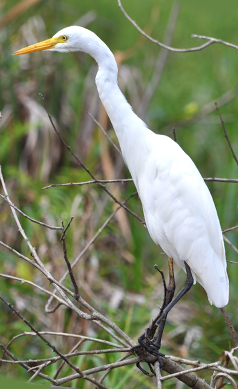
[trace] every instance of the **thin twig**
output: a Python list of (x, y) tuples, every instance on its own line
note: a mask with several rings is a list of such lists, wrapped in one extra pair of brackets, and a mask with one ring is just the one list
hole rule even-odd
[(220, 378), (223, 377), (221, 378), (226, 378), (227, 380), (231, 382), (234, 388), (235, 389), (237, 389), (238, 388), (236, 383), (234, 379), (229, 375), (225, 373), (217, 373), (219, 374), (215, 374), (213, 378), (212, 376), (211, 385), (212, 386), (210, 387), (215, 388), (216, 381)]
[[(62, 332), (46, 331), (40, 331), (39, 333), (43, 335), (50, 335), (66, 337), (83, 339), (86, 340), (107, 345), (118, 348), (124, 348), (118, 344), (113, 343), (108, 341), (96, 338), (85, 336), (77, 334), (67, 333)], [(24, 332), (24, 335), (28, 335), (35, 336), (35, 333), (33, 332)]]
[(38, 224), (52, 230), (61, 230), (62, 232), (62, 227), (59, 227), (51, 226), (45, 223), (39, 221), (30, 217), (23, 212), (12, 203), (11, 200), (0, 194), (0, 197), (4, 199), (8, 204), (16, 210), (22, 215), (26, 218), (34, 223)]
[(204, 181), (208, 181), (206, 182), (212, 181), (217, 182), (232, 183), (238, 183), (238, 179), (234, 179), (220, 178), (212, 177), (214, 178), (204, 178)]
[(226, 325), (230, 333), (234, 343), (235, 347), (237, 347), (238, 345), (238, 336), (232, 323), (225, 309), (226, 308), (220, 308), (220, 312), (221, 311)]
[(101, 129), (108, 140), (118, 152), (122, 157), (122, 153), (121, 152), (117, 146), (112, 140), (107, 133), (100, 123), (96, 120), (90, 112), (87, 112), (88, 114), (93, 120), (100, 129)]
[[(10, 352), (4, 345), (0, 343), (0, 347), (4, 352), (5, 353), (11, 358), (15, 361), (18, 361), (18, 358), (14, 357), (16, 356)], [(49, 381), (54, 384), (57, 384), (57, 381), (50, 378), (49, 376), (42, 373), (40, 373), (39, 376)], [(20, 366), (24, 368), (28, 373), (29, 367), (27, 364), (20, 362)]]
[(63, 232), (61, 238), (62, 244), (63, 246), (64, 258), (67, 265), (69, 274), (71, 279), (72, 284), (73, 284), (75, 296), (74, 296), (77, 301), (79, 300), (79, 291), (78, 286), (73, 274), (72, 268), (70, 262), (68, 258), (66, 242), (65, 236), (66, 232), (70, 226), (73, 219), (73, 217), (71, 217), (69, 222), (66, 227), (65, 229), (64, 227), (64, 223), (62, 220), (62, 224)]
[(28, 320), (23, 317), (21, 313), (14, 308), (12, 304), (8, 303), (1, 295), (0, 298), (19, 318), (29, 327), (30, 327), (33, 332), (49, 347), (57, 354), (74, 370), (81, 376), (83, 377), (85, 375), (78, 369), (79, 368), (75, 366), (53, 345), (33, 326)]
[(192, 369), (187, 369), (182, 371), (171, 374), (168, 375), (161, 378), (162, 381), (164, 381), (168, 379), (176, 377), (176, 378), (180, 376), (188, 373), (195, 372), (206, 369), (210, 369), (216, 367), (220, 365), (220, 362), (213, 362), (215, 363), (207, 364), (202, 364), (202, 366), (191, 368)]
[(162, 378), (160, 367), (160, 365), (158, 361), (156, 361), (154, 365), (154, 369), (156, 374), (157, 388), (158, 389), (162, 389), (162, 382), (161, 378)]
[[(43, 189), (48, 189), (53, 187), (66, 186), (71, 186), (75, 185), (76, 186), (80, 186), (92, 184), (103, 183), (120, 183), (129, 182), (133, 182), (133, 180), (131, 179), (113, 179), (109, 180), (93, 180), (84, 182), (72, 183), (74, 182), (69, 183), (59, 184), (52, 184), (42, 188)], [(238, 180), (237, 181), (238, 183)]]
[[(118, 348), (116, 349), (107, 349), (97, 350), (83, 351), (71, 352), (63, 355), (68, 358), (81, 355), (97, 355), (110, 353), (129, 352), (131, 348)], [(56, 357), (41, 359), (35, 359), (23, 360), (15, 361), (15, 362), (4, 359), (0, 359), (1, 362), (13, 364), (26, 363), (35, 363), (52, 362), (56, 362), (62, 358), (58, 356)], [(33, 370), (37, 368), (37, 366), (35, 366), (30, 369)]]
[[(85, 341), (84, 339), (80, 339), (76, 344), (70, 351), (70, 354), (75, 352), (77, 349), (77, 348), (81, 346)], [(60, 372), (63, 368), (65, 364), (64, 360), (63, 362), (62, 360), (58, 367), (56, 373), (55, 373), (53, 378), (56, 379), (60, 373)]]
[(226, 229), (221, 232), (225, 233), (231, 231), (232, 231), (238, 228), (238, 224), (237, 226), (234, 226), (230, 228)]
[[(118, 183), (133, 182), (133, 180), (131, 179), (114, 179), (110, 180), (94, 180), (83, 182), (74, 182), (59, 184), (52, 184), (42, 188), (43, 189), (48, 189), (53, 187), (70, 186), (81, 186), (93, 184), (97, 184), (98, 182), (103, 183)], [(203, 181), (214, 182), (234, 183), (238, 183), (238, 179), (219, 178), (217, 177), (212, 177), (208, 178), (202, 178), (205, 180)], [(138, 192), (134, 193), (137, 194), (137, 193)]]
[(144, 32), (138, 25), (126, 12), (122, 6), (121, 1), (122, 0), (118, 0), (118, 3), (119, 7), (125, 16), (136, 29), (144, 36), (149, 40), (157, 45), (166, 49), (173, 52), (180, 53), (199, 51), (200, 51), (213, 44), (218, 43), (231, 47), (238, 50), (238, 46), (235, 45), (224, 41), (219, 39), (212, 38), (199, 35), (192, 35), (192, 38), (206, 39), (209, 41), (200, 46), (184, 49), (180, 49), (171, 47), (164, 44), (155, 39), (154, 39), (149, 35)]
[(173, 127), (173, 133), (174, 141), (177, 142), (176, 131), (175, 127)]
[(238, 250), (227, 237), (223, 234), (223, 238), (225, 242), (229, 244), (236, 253), (238, 254)]
[(227, 141), (231, 151), (234, 159), (235, 159), (236, 164), (238, 165), (238, 160), (235, 154), (234, 150), (232, 146), (226, 130), (224, 122), (221, 115), (220, 111), (218, 107), (217, 102), (215, 102), (216, 109), (218, 113), (222, 126), (224, 133), (224, 135)]
[[(53, 295), (53, 293), (42, 287), (37, 284), (34, 283), (25, 279), (9, 275), (0, 273), (0, 277), (2, 277), (14, 280), (19, 281), (23, 284), (24, 283), (31, 285), (36, 288), (44, 292), (45, 293), (50, 295), (53, 296)], [(65, 305), (67, 307), (69, 306), (66, 303), (66, 302), (56, 295), (54, 295), (54, 296), (60, 303), (60, 305)]]
[(191, 37), (194, 38), (203, 39), (212, 41), (212, 43), (219, 43), (232, 48), (237, 49), (238, 49), (238, 46), (233, 44), (220, 39), (217, 39), (215, 38), (202, 35), (200, 35), (192, 34)]
[[(12, 248), (6, 244), (4, 242), (0, 241), (0, 245), (1, 245), (7, 249), (12, 252), (20, 258), (23, 259), (35, 267), (44, 274), (50, 283), (55, 284), (67, 293), (74, 297), (74, 293), (71, 291), (66, 287), (59, 282), (55, 280), (52, 276), (45, 273), (44, 269), (43, 269), (34, 261), (26, 257)], [(52, 292), (52, 296), (55, 296), (54, 292), (53, 294)], [(65, 303), (67, 302), (63, 302), (67, 305), (69, 305)]]

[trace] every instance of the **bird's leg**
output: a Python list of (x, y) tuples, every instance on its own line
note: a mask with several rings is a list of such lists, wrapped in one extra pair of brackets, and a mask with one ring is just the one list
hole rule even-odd
[[(180, 290), (176, 297), (166, 306), (161, 315), (157, 320), (156, 323), (159, 327), (160, 330), (160, 323), (163, 323), (164, 319), (166, 319), (167, 316), (170, 311), (181, 298), (189, 291), (193, 284), (193, 277), (189, 266), (185, 261), (185, 265), (187, 276), (184, 287)], [(160, 346), (161, 339), (157, 336), (157, 338), (154, 344)]]
[[(167, 305), (172, 301), (174, 295), (175, 289), (175, 283), (173, 267), (173, 259), (169, 257), (168, 256), (169, 274), (169, 283), (167, 287), (164, 276), (163, 271), (160, 270), (157, 265), (153, 265), (160, 273), (161, 274), (164, 288), (164, 297), (162, 307), (161, 307), (159, 315), (153, 320), (151, 325), (145, 332), (146, 337), (148, 341), (153, 339), (153, 338), (158, 327), (156, 323), (162, 314)], [(166, 319), (162, 321), (164, 322), (164, 323), (163, 327), (161, 323), (161, 330), (163, 333), (163, 329), (165, 324)]]
[[(152, 324), (154, 323), (158, 329), (155, 340), (153, 343), (153, 347), (154, 347), (158, 350), (160, 349), (161, 345), (161, 341), (163, 332), (166, 322), (167, 315), (168, 314), (164, 315), (165, 308), (170, 304), (173, 299), (176, 287), (175, 282), (173, 264), (173, 259), (169, 257), (168, 256), (169, 276), (169, 283), (167, 287), (166, 287), (164, 300), (161, 312), (159, 316), (159, 317), (155, 318)], [(162, 315), (163, 317), (162, 319), (161, 317)], [(160, 319), (161, 318), (161, 322)]]
[[(162, 279), (164, 290), (164, 297), (162, 307), (160, 308), (160, 312), (158, 316), (153, 320), (150, 326), (146, 328), (144, 333), (143, 334), (139, 336), (138, 341), (139, 345), (132, 347), (133, 352), (141, 347), (143, 347), (146, 351), (150, 352), (151, 348), (150, 347), (152, 343), (151, 343), (157, 328), (156, 322), (162, 313), (164, 309), (166, 306), (170, 301), (168, 301), (168, 292), (167, 288), (163, 271), (159, 269), (157, 265), (153, 266), (160, 272)], [(171, 257), (168, 259), (172, 261)], [(173, 274), (173, 270), (172, 268), (172, 272)]]
[[(138, 339), (139, 344), (131, 349), (134, 353), (135, 352), (143, 358), (144, 351), (146, 351), (150, 354), (157, 356), (161, 367), (162, 366), (161, 357), (165, 355), (159, 352), (160, 345), (159, 346), (153, 341), (157, 327), (158, 331), (155, 340), (160, 339), (159, 345), (160, 344), (165, 324), (166, 320), (165, 316), (158, 327), (157, 322), (160, 317), (163, 313), (168, 304), (172, 301), (174, 295), (175, 289), (175, 283), (173, 267), (173, 259), (168, 257), (169, 273), (169, 284), (167, 288), (166, 284), (163, 271), (160, 270), (156, 264), (155, 267), (161, 274), (164, 288), (164, 297), (162, 306), (159, 314), (152, 322), (151, 326), (147, 327), (145, 331)], [(151, 375), (143, 369), (138, 362), (137, 367), (146, 375)], [(154, 373), (151, 365), (149, 363), (149, 367), (152, 373)]]
[[(133, 348), (132, 350), (138, 349), (137, 354), (143, 357), (143, 349), (149, 353), (158, 357), (158, 360), (161, 367), (161, 356), (164, 356), (159, 351), (161, 344), (161, 340), (164, 327), (167, 316), (170, 311), (181, 298), (189, 291), (193, 284), (193, 277), (189, 266), (185, 261), (185, 265), (187, 276), (184, 287), (180, 290), (176, 297), (173, 299), (175, 288), (174, 276), (173, 271), (173, 264), (172, 259), (169, 259), (169, 273), (170, 277), (168, 289), (166, 286), (165, 296), (161, 312), (153, 321), (150, 327), (148, 327), (144, 333), (138, 338), (139, 345)], [(156, 337), (155, 334), (156, 328), (158, 328), (158, 331)], [(141, 369), (142, 371), (145, 369)]]

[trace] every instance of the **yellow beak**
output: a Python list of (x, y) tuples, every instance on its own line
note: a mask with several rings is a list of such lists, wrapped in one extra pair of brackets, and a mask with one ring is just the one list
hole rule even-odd
[(15, 55), (19, 55), (26, 54), (34, 52), (41, 51), (54, 48), (59, 41), (59, 37), (54, 37), (56, 38), (51, 38), (47, 40), (31, 45), (19, 50), (12, 54)]

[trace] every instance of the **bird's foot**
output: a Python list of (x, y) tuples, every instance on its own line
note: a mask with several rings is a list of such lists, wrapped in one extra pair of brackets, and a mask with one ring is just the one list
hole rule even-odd
[(142, 368), (139, 361), (136, 365), (143, 373), (144, 374), (148, 376), (154, 376), (155, 374), (153, 367), (151, 362), (146, 361), (146, 357), (148, 357), (148, 353), (150, 355), (156, 356), (159, 363), (161, 369), (163, 368), (164, 364), (161, 357), (165, 356), (163, 353), (159, 352), (160, 344), (161, 343), (156, 341), (157, 339), (153, 340), (149, 338), (148, 334), (150, 329), (150, 327), (148, 327), (142, 335), (138, 338), (138, 342), (139, 344), (131, 348), (131, 351), (136, 355), (137, 355), (148, 364), (150, 370), (152, 374), (152, 375)]

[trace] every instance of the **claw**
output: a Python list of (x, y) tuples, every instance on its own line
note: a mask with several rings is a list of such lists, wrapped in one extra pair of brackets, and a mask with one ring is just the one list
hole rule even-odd
[(153, 374), (148, 373), (147, 371), (142, 368), (139, 362), (137, 363), (136, 364), (137, 368), (142, 371), (142, 373), (146, 375), (147, 376), (151, 377), (155, 376), (155, 372), (154, 372), (153, 368), (152, 368), (150, 363), (148, 363), (148, 365), (150, 369)]

